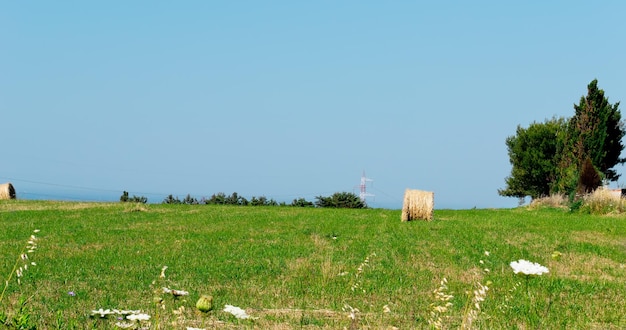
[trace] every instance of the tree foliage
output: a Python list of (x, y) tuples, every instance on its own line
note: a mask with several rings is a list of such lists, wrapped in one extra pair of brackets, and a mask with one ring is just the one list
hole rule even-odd
[(281, 206), (304, 207), (315, 207), (356, 208), (367, 208), (366, 204), (360, 200), (358, 196), (352, 193), (347, 193), (343, 192), (334, 194), (328, 197), (318, 196), (315, 203), (308, 201), (304, 198), (294, 199), (290, 205), (284, 202), (278, 202), (272, 198), (268, 198), (265, 196), (253, 197), (249, 200), (235, 192), (230, 195), (229, 196), (222, 192), (214, 194), (209, 198), (202, 198), (199, 200), (193, 197), (189, 194), (182, 200), (170, 194), (161, 202), (164, 204), (181, 204), (194, 205), (198, 204), (213, 205), (226, 205), (249, 206)]
[(558, 162), (557, 152), (558, 146), (558, 136), (566, 127), (566, 120), (562, 118), (553, 118), (542, 123), (533, 123), (527, 128), (518, 126), (516, 135), (508, 137), (506, 141), (510, 161), (513, 167), (510, 176), (505, 179), (508, 188), (499, 191), (500, 195), (512, 197), (521, 197), (530, 196), (534, 198), (549, 195), (556, 176), (556, 166)]
[(171, 194), (170, 193), (162, 202), (162, 204), (182, 204), (181, 200), (177, 197), (175, 197)]
[(142, 196), (137, 196), (133, 195), (132, 197), (129, 197), (129, 193), (127, 191), (123, 191), (123, 193), (120, 197), (120, 202), (124, 203), (126, 202), (135, 203), (139, 203), (146, 204), (148, 200), (146, 197)]
[(188, 193), (184, 199), (183, 199), (181, 203), (184, 204), (191, 205), (195, 205), (199, 204), (199, 201), (195, 198), (193, 197), (189, 194)]
[(277, 202), (273, 199), (267, 199), (267, 197), (263, 196), (257, 197), (253, 196), (250, 202), (250, 205), (255, 206), (278, 206), (278, 202)]
[(619, 176), (613, 168), (617, 165), (625, 163), (625, 159), (620, 157), (624, 147), (621, 141), (625, 133), (618, 102), (612, 105), (604, 95), (604, 91), (598, 88), (596, 79), (588, 85), (588, 92), (586, 96), (581, 97), (578, 105), (574, 105), (575, 115), (570, 119), (561, 154), (560, 173), (560, 180), (559, 189), (564, 190), (572, 190), (572, 185), (579, 176), (586, 159), (590, 158), (592, 163), (602, 174), (604, 179), (608, 181), (617, 181)]
[(290, 205), (292, 206), (299, 207), (313, 207), (314, 205), (314, 203), (306, 200), (307, 199), (301, 198), (297, 198), (299, 199), (294, 199)]
[[(505, 179), (506, 188), (498, 191), (500, 195), (514, 197), (530, 196), (534, 198), (554, 193), (564, 193), (570, 196), (584, 185), (584, 191), (593, 186), (597, 187), (594, 173), (600, 172), (600, 180), (617, 181), (619, 176), (614, 169), (615, 165), (626, 163), (626, 158), (620, 158), (624, 146), (621, 141), (625, 134), (624, 127), (619, 109), (619, 102), (611, 104), (597, 85), (597, 80), (593, 80), (587, 87), (587, 95), (581, 97), (579, 104), (574, 105), (575, 113), (573, 117), (568, 119), (552, 119), (542, 123), (533, 123), (527, 128), (518, 127), (516, 136), (510, 136), (506, 140), (510, 161), (512, 165), (511, 175)], [(589, 158), (590, 164), (585, 164)]]
[(593, 164), (591, 158), (587, 157), (583, 164), (580, 174), (578, 185), (578, 193), (581, 194), (591, 193), (598, 187), (602, 184), (602, 180), (600, 174)]
[(327, 197), (321, 196), (317, 196), (315, 204), (318, 207), (341, 208), (366, 208), (366, 205), (356, 194), (347, 192), (337, 192), (332, 195)]

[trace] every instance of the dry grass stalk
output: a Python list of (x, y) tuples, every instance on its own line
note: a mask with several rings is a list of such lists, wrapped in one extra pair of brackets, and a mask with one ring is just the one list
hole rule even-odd
[(621, 197), (621, 192), (618, 194), (606, 188), (599, 188), (591, 193), (584, 196), (583, 199), (584, 203), (583, 207), (591, 213), (598, 214), (605, 214), (613, 212), (620, 213), (626, 209), (626, 200)]
[(593, 201), (602, 202), (613, 202), (620, 201), (621, 197), (621, 192), (618, 194), (611, 190), (602, 187), (593, 191), (592, 193), (585, 195), (584, 200), (587, 202), (595, 202)]
[(0, 184), (0, 200), (15, 199), (16, 197), (16, 193), (14, 187), (11, 183), (3, 183), (5, 184)]
[(434, 204), (434, 192), (423, 191), (419, 190), (406, 189), (404, 199), (401, 217), (401, 221), (409, 221), (418, 219), (425, 220), (433, 220)]
[(551, 195), (534, 199), (529, 203), (529, 208), (534, 209), (542, 207), (565, 208), (569, 208), (569, 202), (567, 196), (564, 194), (553, 194)]

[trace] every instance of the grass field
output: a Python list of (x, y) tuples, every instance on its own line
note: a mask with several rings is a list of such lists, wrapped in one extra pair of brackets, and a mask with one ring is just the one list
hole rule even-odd
[[(37, 250), (28, 254), (29, 262), (37, 262), (22, 273), (19, 286), (14, 274), (0, 303), (0, 312), (10, 319), (30, 318), (23, 323), (39, 329), (114, 329), (120, 315), (92, 316), (92, 309), (138, 310), (150, 316), (150, 320), (135, 324), (152, 329), (221, 328), (293, 329), (298, 328), (359, 329), (426, 329), (430, 327), (493, 329), (626, 329), (626, 217), (584, 215), (557, 209), (435, 210), (434, 221), (400, 222), (400, 210), (214, 206), (198, 205), (150, 205), (32, 201), (1, 201), (0, 212), (0, 276), (3, 286), (16, 263), (25, 263), (19, 256), (36, 228)], [(515, 275), (509, 263), (522, 258), (548, 267), (549, 273), (539, 276)], [(194, 307), (200, 295), (212, 295), (214, 309), (204, 315)], [(243, 308), (251, 318), (241, 320), (222, 310), (226, 304)], [(190, 295), (178, 297), (163, 293), (162, 287), (188, 291)], [(159, 277), (166, 265), (165, 277)], [(448, 285), (440, 287), (444, 277)]]

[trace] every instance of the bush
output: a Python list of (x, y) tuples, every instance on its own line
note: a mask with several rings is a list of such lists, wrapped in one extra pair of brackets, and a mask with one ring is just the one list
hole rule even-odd
[(192, 205), (196, 205), (199, 204), (198, 200), (195, 198), (191, 197), (190, 193), (189, 195), (188, 193), (187, 195), (183, 201), (182, 200), (182, 204)]
[(315, 204), (318, 207), (345, 208), (367, 208), (366, 204), (354, 193), (342, 192), (338, 192), (329, 197), (317, 196)]
[(297, 199), (294, 199), (290, 205), (296, 207), (313, 207), (314, 205), (314, 203), (306, 200), (307, 199), (301, 198)]
[(280, 205), (273, 199), (269, 199), (268, 201), (267, 197), (263, 196), (258, 197), (253, 196), (250, 202), (250, 205), (255, 206), (276, 206)]
[(120, 202), (124, 203), (126, 202), (135, 203), (139, 203), (146, 204), (148, 200), (147, 198), (143, 196), (139, 197), (134, 195), (131, 197), (129, 197), (129, 193), (127, 191), (123, 191), (123, 193), (121, 197), (120, 198)]
[(205, 204), (216, 205), (248, 205), (249, 201), (243, 197), (239, 196), (237, 192), (233, 192), (230, 196), (226, 196), (226, 194), (222, 192), (216, 193), (218, 194), (213, 194), (210, 198), (205, 200)]
[(178, 197), (172, 197), (174, 196), (170, 194), (163, 200), (162, 204), (182, 204), (182, 203)]

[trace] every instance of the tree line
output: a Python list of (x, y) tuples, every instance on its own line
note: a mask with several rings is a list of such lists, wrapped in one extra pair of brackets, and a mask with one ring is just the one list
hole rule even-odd
[(620, 176), (613, 167), (626, 162), (626, 158), (621, 158), (621, 153), (624, 148), (622, 141), (625, 133), (618, 102), (611, 104), (602, 89), (598, 88), (597, 78), (587, 85), (587, 95), (582, 96), (578, 104), (574, 104), (574, 115), (570, 118), (554, 117), (543, 122), (533, 122), (527, 128), (518, 125), (515, 136), (509, 136), (505, 141), (512, 167), (511, 174), (505, 179), (506, 187), (497, 191), (502, 196), (523, 198), (529, 195), (532, 199), (556, 194), (564, 194), (572, 200), (583, 194), (591, 192), (602, 184), (617, 181)]
[[(167, 204), (204, 205), (227, 205), (250, 206), (281, 206), (304, 207), (341, 208), (367, 208), (366, 203), (361, 200), (356, 194), (347, 192), (337, 192), (330, 196), (319, 196), (315, 197), (315, 201), (308, 201), (303, 198), (294, 199), (289, 205), (285, 202), (278, 202), (263, 196), (258, 197), (254, 196), (249, 200), (235, 192), (230, 195), (220, 192), (208, 198), (203, 197), (198, 199), (188, 194), (182, 200), (170, 194), (160, 203)], [(148, 201), (146, 197), (133, 195), (131, 198), (125, 190), (120, 198), (120, 202), (143, 203), (144, 205)]]

